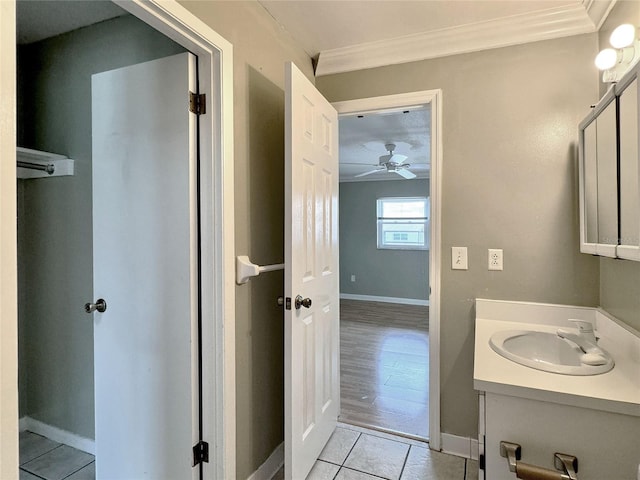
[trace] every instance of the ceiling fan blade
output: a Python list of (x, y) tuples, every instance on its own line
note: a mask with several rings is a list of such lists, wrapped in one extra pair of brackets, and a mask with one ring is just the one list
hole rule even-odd
[(354, 178), (362, 177), (367, 175), (375, 173), (380, 171), (387, 170), (383, 168), (381, 169), (376, 169), (359, 174), (354, 176)]
[(406, 169), (402, 168), (403, 169), (399, 169), (395, 170), (396, 173), (400, 175), (406, 179), (412, 179), (417, 177), (414, 173)]
[(397, 154), (393, 154), (388, 161), (391, 163), (394, 163), (399, 165), (406, 161), (408, 157), (404, 155)]
[(380, 165), (378, 164), (361, 163), (343, 162), (339, 162), (340, 165), (348, 165), (367, 166), (373, 166), (377, 167)]

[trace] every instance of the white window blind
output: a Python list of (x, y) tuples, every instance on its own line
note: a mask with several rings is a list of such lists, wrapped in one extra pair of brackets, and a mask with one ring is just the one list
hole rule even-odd
[(429, 197), (389, 197), (377, 199), (377, 245), (379, 249), (392, 249), (425, 250), (429, 249), (429, 226), (430, 204)]

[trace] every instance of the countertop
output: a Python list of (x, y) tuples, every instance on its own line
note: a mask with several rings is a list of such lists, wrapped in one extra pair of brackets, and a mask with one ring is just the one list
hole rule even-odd
[[(474, 386), (476, 390), (582, 407), (640, 417), (640, 335), (600, 309), (559, 305), (477, 299), (474, 364)], [(489, 340), (493, 333), (500, 330), (531, 329), (541, 331), (555, 332), (558, 327), (572, 327), (569, 318), (587, 320), (594, 323), (599, 340), (599, 345), (610, 353), (615, 362), (614, 368), (607, 373), (589, 376), (577, 376), (558, 374), (541, 371), (515, 363), (501, 356), (490, 347)]]

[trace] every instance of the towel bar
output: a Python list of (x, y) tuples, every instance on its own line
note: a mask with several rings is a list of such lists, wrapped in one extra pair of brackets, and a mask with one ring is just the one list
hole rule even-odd
[(248, 256), (236, 256), (236, 283), (239, 285), (247, 283), (250, 278), (258, 275), (263, 272), (282, 270), (285, 268), (285, 263), (262, 266), (257, 265), (251, 262)]
[(554, 453), (554, 465), (557, 471), (546, 469), (535, 465), (531, 465), (520, 461), (521, 455), (521, 446), (512, 442), (500, 441), (500, 456), (507, 458), (510, 472), (516, 473), (516, 478), (523, 480), (577, 480), (578, 460), (575, 456), (558, 453)]

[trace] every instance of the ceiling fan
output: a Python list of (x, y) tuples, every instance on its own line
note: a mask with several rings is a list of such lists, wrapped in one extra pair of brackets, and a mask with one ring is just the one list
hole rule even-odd
[(378, 165), (374, 164), (377, 168), (354, 176), (354, 178), (362, 177), (379, 172), (391, 172), (396, 173), (406, 179), (411, 179), (416, 178), (416, 174), (415, 174), (409, 170), (410, 164), (404, 164), (408, 157), (404, 155), (392, 153), (396, 147), (394, 143), (385, 144), (385, 148), (388, 150), (389, 154), (380, 156)]

